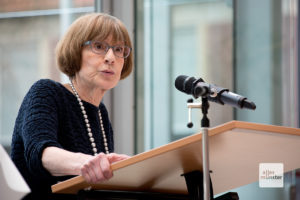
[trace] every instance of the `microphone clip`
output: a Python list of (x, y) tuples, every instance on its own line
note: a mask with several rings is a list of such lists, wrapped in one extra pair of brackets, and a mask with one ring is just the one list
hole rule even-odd
[[(218, 87), (214, 85), (209, 84), (205, 82), (204, 81), (202, 78), (198, 78), (200, 79), (196, 79), (193, 83), (193, 87), (192, 94), (195, 99), (196, 99), (199, 97), (207, 98), (211, 97), (212, 98), (216, 98), (220, 99), (219, 95), (225, 91), (230, 91), (227, 89)], [(222, 103), (224, 104), (223, 101)]]
[(188, 121), (187, 126), (188, 128), (192, 128), (193, 127), (192, 116), (192, 109), (196, 108), (197, 109), (201, 109), (202, 107), (202, 103), (200, 102), (195, 102), (194, 104), (193, 99), (189, 99), (187, 100), (188, 114)]

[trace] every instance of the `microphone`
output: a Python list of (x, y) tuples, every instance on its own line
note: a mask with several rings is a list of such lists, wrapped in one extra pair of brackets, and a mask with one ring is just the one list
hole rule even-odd
[(175, 87), (180, 91), (194, 96), (194, 98), (197, 98), (201, 96), (203, 97), (207, 97), (209, 101), (210, 101), (221, 104), (222, 105), (226, 104), (230, 105), (234, 107), (243, 109), (244, 108), (254, 110), (256, 109), (256, 105), (252, 102), (247, 99), (247, 98), (229, 91), (229, 89), (219, 87), (213, 84), (209, 84), (204, 82), (205, 81), (201, 78), (197, 79), (193, 77), (189, 77), (184, 75), (181, 75), (176, 78), (175, 83)]

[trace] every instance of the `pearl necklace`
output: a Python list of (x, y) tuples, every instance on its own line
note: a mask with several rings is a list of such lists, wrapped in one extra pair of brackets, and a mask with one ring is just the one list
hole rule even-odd
[[(85, 108), (71, 80), (70, 81), (70, 85), (74, 94), (76, 97), (81, 109), (83, 115), (87, 130), (90, 142), (91, 142), (92, 149), (94, 153), (94, 155), (97, 155), (97, 150), (94, 137), (93, 136), (93, 132), (92, 134), (91, 130), (87, 114), (86, 113)], [(105, 150), (105, 153), (108, 154), (109, 154), (109, 151), (107, 141), (103, 124), (102, 117), (101, 113), (99, 108), (98, 107), (98, 112), (100, 123), (101, 131), (102, 133)]]

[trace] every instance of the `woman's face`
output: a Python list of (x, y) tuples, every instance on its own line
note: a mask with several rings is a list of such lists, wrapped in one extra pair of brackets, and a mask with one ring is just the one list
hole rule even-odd
[[(105, 91), (110, 89), (116, 86), (120, 79), (122, 70), (124, 63), (124, 58), (117, 57), (113, 51), (111, 47), (106, 54), (102, 55), (94, 53), (91, 49), (89, 45), (85, 45), (82, 51), (82, 60), (81, 67), (80, 71), (76, 74), (77, 78), (84, 82), (84, 84), (94, 87), (100, 88)], [(108, 37), (107, 39), (100, 42), (104, 42), (111, 46), (122, 45), (121, 43), (113, 43), (112, 37)]]

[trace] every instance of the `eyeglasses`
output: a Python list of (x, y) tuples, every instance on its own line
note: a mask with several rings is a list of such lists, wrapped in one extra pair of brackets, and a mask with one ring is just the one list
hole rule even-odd
[(104, 42), (94, 41), (88, 41), (83, 44), (85, 45), (90, 45), (91, 50), (95, 53), (97, 54), (104, 55), (107, 53), (110, 48), (112, 48), (113, 52), (114, 52), (115, 56), (122, 58), (126, 58), (130, 55), (131, 49), (130, 47), (123, 45), (111, 46)]

